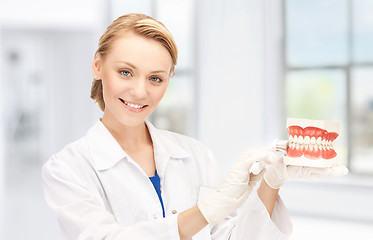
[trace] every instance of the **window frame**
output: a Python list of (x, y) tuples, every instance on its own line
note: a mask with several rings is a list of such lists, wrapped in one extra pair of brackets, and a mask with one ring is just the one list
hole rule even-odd
[(285, 86), (286, 80), (289, 73), (298, 71), (319, 70), (339, 70), (344, 72), (346, 81), (346, 98), (344, 99), (346, 103), (346, 114), (345, 112), (346, 130), (347, 136), (345, 137), (347, 148), (347, 166), (351, 173), (356, 173), (360, 175), (366, 175), (373, 176), (373, 173), (361, 172), (355, 170), (352, 165), (352, 152), (354, 145), (352, 141), (350, 140), (352, 135), (351, 122), (352, 124), (351, 109), (351, 104), (352, 100), (351, 93), (351, 86), (353, 82), (352, 75), (354, 69), (362, 68), (366, 68), (368, 67), (373, 69), (373, 61), (355, 62), (353, 58), (354, 48), (354, 4), (353, 0), (347, 0), (347, 44), (347, 64), (326, 65), (322, 64), (318, 65), (306, 66), (291, 66), (288, 62), (288, 57), (287, 55), (288, 51), (287, 47), (288, 39), (288, 23), (287, 8), (288, 0), (282, 0), (283, 12), (282, 16), (283, 16), (283, 64), (284, 69), (283, 82)]

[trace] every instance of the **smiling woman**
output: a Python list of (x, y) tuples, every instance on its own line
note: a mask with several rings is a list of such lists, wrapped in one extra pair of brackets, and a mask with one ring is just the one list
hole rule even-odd
[(93, 62), (93, 74), (98, 77), (93, 81), (98, 81), (102, 82), (102, 86), (103, 100), (105, 104), (104, 114), (102, 120), (103, 124), (108, 128), (119, 123), (124, 126), (137, 126), (154, 111), (162, 98), (167, 88), (169, 79), (174, 65), (170, 54), (164, 46), (155, 40), (144, 37), (130, 30), (125, 31), (123, 29), (121, 34), (112, 40), (112, 44), (109, 54), (103, 56), (99, 53), (97, 53)]
[[(153, 40), (153, 46), (156, 45), (156, 49), (150, 49), (152, 54), (157, 49), (164, 53), (164, 50), (168, 51), (167, 58), (171, 56), (171, 69), (160, 70), (160, 72), (168, 75), (167, 78), (172, 77), (174, 73), (175, 66), (177, 62), (178, 53), (177, 48), (172, 36), (162, 23), (142, 14), (129, 14), (120, 17), (107, 27), (105, 33), (101, 36), (98, 49), (95, 55), (95, 60), (103, 60), (110, 51), (113, 52), (113, 46), (111, 46), (118, 38), (124, 34), (128, 34), (132, 35), (132, 41), (137, 36), (143, 42), (146, 40)], [(100, 107), (104, 112), (105, 106), (102, 91), (102, 82), (98, 80), (96, 74), (92, 86), (91, 93), (91, 97), (98, 102)], [(114, 66), (120, 70), (118, 71), (129, 77), (132, 73), (125, 68), (121, 70), (121, 67), (130, 67), (136, 70), (136, 66), (125, 60), (120, 58), (123, 55), (117, 54), (118, 59), (114, 60), (115, 64)], [(141, 44), (135, 44), (134, 47), (138, 47), (143, 53)], [(132, 53), (136, 53), (136, 49), (131, 49)], [(123, 50), (121, 53), (125, 52), (125, 57), (128, 53)], [(166, 48), (160, 50), (161, 45)], [(149, 57), (144, 63), (150, 61)], [(124, 38), (119, 38), (124, 42)], [(131, 59), (128, 55), (127, 59)], [(93, 68), (97, 68), (97, 66), (93, 66)], [(142, 57), (147, 56), (143, 54)], [(97, 59), (98, 56), (101, 59)], [(136, 54), (136, 56), (141, 56)], [(158, 73), (157, 71), (153, 73)]]
[[(94, 78), (90, 96), (100, 105), (103, 115), (84, 137), (68, 145), (58, 153), (52, 156), (43, 167), (43, 174), (46, 201), (57, 215), (65, 239), (192, 239), (206, 240), (213, 239), (253, 239), (287, 239), (291, 231), (291, 224), (285, 207), (278, 194), (279, 188), (283, 183), (286, 170), (274, 147), (268, 147), (246, 151), (231, 168), (221, 184), (214, 157), (208, 149), (197, 140), (172, 132), (155, 128), (147, 119), (156, 108), (164, 95), (177, 62), (177, 49), (174, 40), (164, 25), (154, 19), (142, 14), (130, 14), (120, 17), (111, 24), (100, 39), (99, 46), (93, 61), (92, 68)], [(263, 170), (254, 175), (250, 170), (254, 163), (268, 167), (272, 166), (265, 175)], [(248, 207), (238, 215), (235, 211), (246, 202)], [(262, 181), (257, 191), (252, 192), (256, 184), (261, 180), (263, 175), (267, 181)], [(293, 172), (302, 171), (300, 167), (293, 169)]]

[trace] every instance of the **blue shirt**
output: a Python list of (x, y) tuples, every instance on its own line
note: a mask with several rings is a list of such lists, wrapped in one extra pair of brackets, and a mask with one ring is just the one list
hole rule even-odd
[(163, 202), (161, 195), (160, 183), (160, 179), (159, 174), (158, 176), (156, 169), (155, 171), (155, 176), (151, 177), (148, 178), (151, 180), (151, 181), (156, 191), (160, 201), (162, 208), (163, 213), (163, 217), (165, 217), (165, 212)]

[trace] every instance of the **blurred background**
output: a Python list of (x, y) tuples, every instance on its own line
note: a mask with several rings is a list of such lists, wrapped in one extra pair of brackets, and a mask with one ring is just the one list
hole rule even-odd
[(59, 229), (54, 215), (44, 202), (40, 168), (50, 156), (60, 150), (67, 144), (81, 137), (102, 113), (89, 97), (92, 78), (91, 65), (98, 40), (108, 24), (118, 16), (131, 12), (141, 12), (161, 20), (174, 35), (180, 51), (179, 63), (166, 95), (158, 109), (150, 118), (155, 125), (200, 139), (214, 152), (221, 168), (224, 172), (246, 148), (269, 144), (275, 138), (287, 139), (286, 122), (288, 117), (339, 121), (342, 125), (337, 145), (340, 162), (349, 166), (350, 174), (343, 177), (313, 181), (294, 181), (286, 183), (280, 193), (288, 208), (294, 225), (292, 240), (325, 239), (373, 239), (373, 1), (362, 0), (141, 0), (0, 0), (0, 239), (60, 239)]

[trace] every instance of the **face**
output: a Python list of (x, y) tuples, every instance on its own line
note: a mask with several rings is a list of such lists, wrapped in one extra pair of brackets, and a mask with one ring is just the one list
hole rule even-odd
[(160, 43), (155, 40), (143, 37), (131, 32), (125, 32), (114, 41), (104, 59), (97, 56), (93, 63), (93, 72), (103, 83), (103, 96), (105, 104), (105, 108), (102, 121), (111, 125), (137, 126), (145, 121), (145, 120), (156, 108), (163, 96), (167, 88), (170, 76), (170, 72), (172, 65), (172, 60), (170, 55), (166, 48)]

